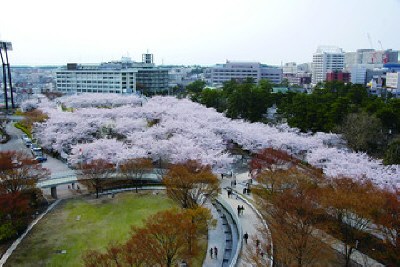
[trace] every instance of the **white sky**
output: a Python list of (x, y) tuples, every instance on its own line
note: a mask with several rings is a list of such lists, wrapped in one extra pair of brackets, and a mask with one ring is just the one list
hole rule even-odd
[(154, 54), (156, 64), (186, 64), (212, 65), (230, 60), (240, 60), (257, 61), (268, 64), (279, 65), (286, 62), (294, 61), (299, 63), (310, 62), (318, 45), (335, 45), (341, 47), (346, 51), (354, 51), (358, 48), (371, 48), (367, 36), (369, 32), (375, 49), (379, 49), (378, 39), (382, 42), (384, 48), (400, 49), (400, 0), (208, 0), (129, 0), (67, 0), (3, 0), (0, 6), (0, 39), (11, 41), (15, 50), (9, 53), (11, 65), (23, 65), (64, 64), (68, 62), (87, 63), (96, 63), (118, 59), (129, 54), (134, 60), (141, 61), (141, 54), (148, 50)]

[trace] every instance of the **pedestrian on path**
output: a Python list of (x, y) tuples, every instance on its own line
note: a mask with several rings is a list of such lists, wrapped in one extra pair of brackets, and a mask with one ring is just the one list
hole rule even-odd
[(256, 247), (258, 248), (260, 244), (260, 240), (258, 239), (256, 239), (255, 243), (256, 241)]
[(237, 207), (238, 216), (240, 216), (241, 212), (241, 208), (239, 204)]
[(246, 245), (247, 243), (247, 241), (249, 236), (247, 232), (246, 232), (243, 237), (245, 241)]
[(213, 248), (209, 248), (211, 249), (209, 250), (210, 252), (210, 256), (212, 260), (213, 258)]
[(245, 209), (243, 205), (241, 206), (240, 207), (240, 214), (243, 215), (243, 213), (244, 209)]
[(218, 254), (218, 250), (217, 247), (214, 247), (214, 252), (216, 260), (218, 257), (217, 258)]

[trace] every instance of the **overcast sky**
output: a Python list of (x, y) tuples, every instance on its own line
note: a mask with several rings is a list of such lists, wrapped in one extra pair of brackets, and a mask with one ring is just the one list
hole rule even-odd
[(0, 25), (0, 39), (12, 41), (14, 50), (9, 54), (12, 65), (23, 65), (64, 64), (68, 62), (87, 63), (96, 63), (118, 59), (127, 55), (138, 61), (147, 49), (154, 54), (156, 64), (194, 64), (211, 65), (229, 60), (255, 61), (274, 65), (294, 61), (299, 63), (310, 62), (318, 45), (336, 45), (347, 51), (354, 51), (359, 48), (371, 48), (368, 38), (369, 33), (374, 48), (379, 49), (378, 39), (382, 42), (383, 48), (400, 49), (400, 0), (336, 0), (332, 1), (318, 0), (177, 0), (99, 0), (95, 1), (89, 0), (5, 0), (1, 2)]

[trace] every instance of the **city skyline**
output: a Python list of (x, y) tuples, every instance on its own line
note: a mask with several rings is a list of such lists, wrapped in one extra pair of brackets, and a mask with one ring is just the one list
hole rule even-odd
[(369, 48), (382, 49), (400, 49), (400, 39), (394, 32), (397, 24), (396, 17), (400, 10), (400, 0), (335, 1), (334, 4), (315, 0), (296, 1), (288, 0), (283, 4), (277, 0), (221, 1), (203, 1), (197, 4), (178, 0), (137, 2), (117, 0), (111, 5), (90, 1), (79, 2), (75, 0), (59, 3), (56, 8), (49, 0), (32, 1), (8, 1), (1, 6), (4, 11), (0, 19), (0, 40), (12, 41), (14, 49), (9, 55), (12, 65), (63, 65), (69, 62), (86, 63), (95, 63), (120, 59), (123, 56), (129, 56), (136, 61), (141, 61), (141, 54), (147, 51), (154, 54), (156, 64), (212, 65), (230, 60), (235, 61), (255, 61), (275, 65), (292, 61), (300, 63), (312, 61), (312, 55), (319, 45), (334, 45), (342, 48), (347, 52), (362, 48)]

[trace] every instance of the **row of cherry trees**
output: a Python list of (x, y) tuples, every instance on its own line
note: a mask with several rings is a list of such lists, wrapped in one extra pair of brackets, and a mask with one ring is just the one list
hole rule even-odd
[[(176, 163), (184, 162), (188, 160), (197, 160), (206, 165), (211, 165), (214, 172), (224, 172), (230, 169), (234, 159), (226, 150), (226, 143), (231, 142), (236, 143), (244, 150), (255, 152), (268, 147), (284, 150), (293, 155), (323, 169), (326, 175), (334, 177), (342, 175), (358, 179), (367, 179), (383, 187), (398, 187), (400, 169), (399, 165), (383, 166), (381, 161), (373, 159), (362, 153), (356, 153), (339, 144), (343, 143), (339, 135), (320, 133), (301, 133), (297, 128), (291, 128), (286, 124), (275, 126), (228, 119), (213, 109), (202, 106), (185, 99), (180, 100), (173, 97), (155, 97), (148, 99), (139, 99), (135, 97), (125, 102), (113, 95), (93, 94), (59, 98), (54, 101), (43, 100), (37, 106), (48, 115), (49, 119), (43, 123), (36, 124), (35, 133), (44, 148), (61, 154), (68, 153), (71, 164), (102, 158), (117, 164), (123, 159), (148, 157), (154, 161), (161, 160)], [(74, 108), (73, 112), (65, 112), (56, 106), (56, 102)]]
[(283, 151), (266, 148), (252, 158), (250, 166), (259, 183), (252, 189), (263, 214), (271, 227), (274, 243), (275, 260), (289, 266), (296, 266), (325, 265), (332, 257), (331, 253), (323, 249), (319, 239), (325, 238), (325, 243), (334, 243), (338, 242), (325, 237), (324, 231), (342, 241), (343, 266), (351, 266), (351, 255), (357, 249), (388, 266), (399, 266), (400, 259), (400, 190), (389, 191), (377, 187), (367, 180), (356, 180), (343, 176), (332, 179), (324, 176), (321, 170), (297, 160)]

